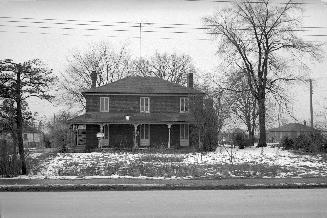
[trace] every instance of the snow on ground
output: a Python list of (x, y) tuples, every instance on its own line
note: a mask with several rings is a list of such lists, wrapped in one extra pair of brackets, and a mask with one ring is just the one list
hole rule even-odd
[(293, 153), (289, 151), (274, 147), (257, 148), (253, 147), (242, 149), (235, 149), (220, 147), (215, 152), (197, 153), (172, 153), (168, 154), (160, 153), (142, 153), (120, 152), (102, 153), (98, 152), (88, 153), (60, 153), (49, 156), (45, 158), (38, 153), (30, 154), (31, 158), (44, 158), (39, 161), (39, 165), (33, 169), (27, 178), (53, 178), (57, 179), (124, 178), (158, 179), (205, 178), (253, 177), (272, 178), (299, 177), (306, 177), (327, 176), (327, 161), (320, 155), (302, 155)]

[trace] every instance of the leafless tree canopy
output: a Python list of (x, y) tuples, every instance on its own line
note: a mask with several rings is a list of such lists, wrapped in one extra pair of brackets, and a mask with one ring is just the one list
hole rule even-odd
[(186, 85), (187, 81), (186, 79), (188, 73), (195, 73), (195, 68), (191, 57), (187, 55), (182, 54), (182, 55), (164, 53), (160, 53), (156, 52), (153, 56), (147, 59), (143, 59), (136, 61), (135, 65), (137, 73), (143, 76), (153, 76), (161, 78), (166, 80), (172, 82), (184, 85)]
[(260, 135), (259, 146), (266, 146), (265, 117), (265, 102), (267, 91), (273, 93), (279, 89), (274, 89), (275, 85), (280, 82), (285, 82), (297, 79), (297, 75), (294, 71), (294, 66), (299, 65), (303, 57), (312, 57), (316, 59), (320, 57), (319, 46), (309, 42), (302, 40), (299, 33), (301, 29), (301, 8), (292, 0), (288, 0), (281, 3), (277, 3), (271, 0), (259, 0), (257, 1), (242, 0), (234, 2), (233, 7), (226, 8), (218, 11), (215, 15), (204, 18), (204, 22), (213, 36), (219, 40), (218, 47), (218, 53), (222, 55), (231, 66), (240, 70), (245, 69), (248, 84), (252, 94), (258, 102)]
[(258, 111), (257, 105), (257, 101), (254, 97), (250, 91), (247, 81), (246, 76), (243, 72), (236, 72), (228, 75), (226, 83), (228, 84), (226, 90), (230, 103), (230, 109), (234, 116), (244, 124), (247, 128), (249, 136), (249, 141), (253, 146), (254, 140), (254, 133), (257, 125)]
[(117, 50), (109, 44), (104, 42), (91, 45), (83, 52), (79, 50), (74, 51), (68, 59), (68, 65), (65, 71), (62, 75), (62, 82), (60, 87), (63, 91), (61, 97), (63, 102), (73, 104), (76, 102), (78, 107), (85, 108), (84, 98), (81, 93), (84, 90), (91, 88), (91, 78), (90, 76), (92, 71), (96, 71), (97, 75), (97, 86), (99, 86), (116, 81), (130, 75), (134, 74), (132, 64), (132, 59), (126, 46), (123, 46)]

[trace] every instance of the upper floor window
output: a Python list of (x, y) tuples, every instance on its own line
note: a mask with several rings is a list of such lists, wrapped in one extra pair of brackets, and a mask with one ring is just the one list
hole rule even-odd
[(180, 98), (180, 112), (188, 112), (189, 110), (189, 98), (185, 97), (181, 97), (183, 98)]
[(100, 97), (100, 112), (109, 112), (109, 97)]
[(142, 112), (149, 113), (150, 111), (150, 98), (148, 97), (141, 97), (140, 100), (140, 112)]

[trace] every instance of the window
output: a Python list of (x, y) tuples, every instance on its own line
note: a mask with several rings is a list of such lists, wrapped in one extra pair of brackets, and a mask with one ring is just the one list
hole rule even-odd
[(189, 125), (187, 124), (181, 124), (180, 127), (180, 139), (184, 140), (188, 140), (189, 136)]
[(146, 97), (141, 97), (140, 100), (140, 112), (142, 112), (149, 113), (150, 111), (150, 98)]
[(189, 98), (185, 97), (181, 97), (183, 98), (180, 98), (180, 112), (188, 112), (189, 102)]
[(100, 112), (109, 112), (109, 97), (100, 97)]
[(26, 133), (24, 134), (23, 135), (23, 139), (26, 140), (28, 139), (28, 137)]

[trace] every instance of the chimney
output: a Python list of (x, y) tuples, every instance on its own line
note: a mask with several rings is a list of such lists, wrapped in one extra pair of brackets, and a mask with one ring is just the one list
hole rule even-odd
[(304, 125), (305, 127), (306, 125), (306, 121), (305, 119), (303, 123)]
[(187, 87), (192, 88), (193, 88), (193, 73), (188, 73), (187, 78)]
[(91, 88), (95, 88), (96, 87), (96, 83), (97, 77), (96, 71), (92, 71), (92, 73), (90, 75), (92, 83), (91, 84)]

